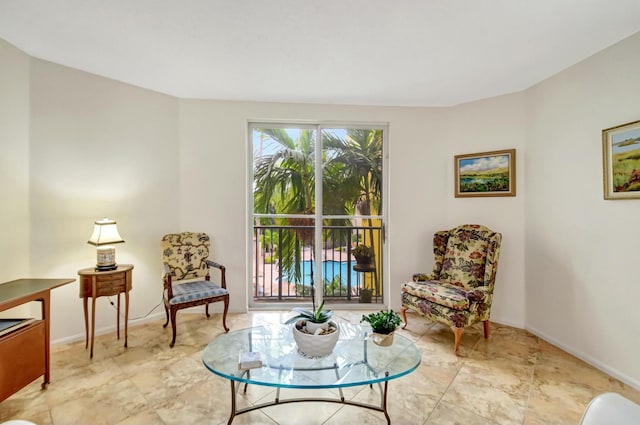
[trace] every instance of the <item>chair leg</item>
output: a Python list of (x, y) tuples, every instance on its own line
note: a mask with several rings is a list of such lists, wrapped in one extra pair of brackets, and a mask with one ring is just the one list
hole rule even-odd
[(205, 309), (206, 317), (208, 318), (210, 317), (209, 310), (209, 303), (207, 303), (205, 307)]
[(229, 304), (229, 298), (227, 295), (224, 299), (224, 303), (223, 320), (223, 326), (225, 330), (225, 332), (229, 332), (229, 328), (227, 327), (226, 320)]
[(483, 320), (484, 333), (484, 337), (487, 338), (489, 337), (489, 320), (485, 320), (484, 322)]
[(404, 323), (402, 327), (402, 329), (405, 329), (408, 323), (406, 312), (407, 312), (407, 308), (403, 306), (402, 305), (400, 312), (402, 316)]
[(166, 302), (163, 302), (165, 310), (166, 318), (166, 322), (163, 324), (163, 328), (166, 328), (168, 324), (170, 319), (169, 316), (169, 311)]
[(177, 309), (172, 308), (170, 313), (171, 313), (172, 336), (172, 340), (170, 344), (170, 348), (173, 348), (175, 344), (176, 338), (176, 319)]
[(455, 338), (455, 342), (454, 351), (456, 355), (458, 355), (460, 342), (461, 340), (462, 335), (464, 332), (464, 328), (456, 328), (458, 327), (451, 326), (452, 331), (454, 332)]

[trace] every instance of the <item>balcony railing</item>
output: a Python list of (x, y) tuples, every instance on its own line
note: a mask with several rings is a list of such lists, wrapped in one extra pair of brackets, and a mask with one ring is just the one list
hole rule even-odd
[[(336, 303), (383, 302), (382, 284), (382, 228), (378, 226), (323, 226), (322, 233), (323, 247), (319, 255), (314, 254), (313, 243), (314, 226), (286, 225), (255, 225), (253, 239), (253, 297), (255, 302), (278, 302), (307, 301), (311, 300), (312, 288), (322, 289), (324, 301)], [(352, 268), (356, 263), (351, 251), (359, 242), (373, 247), (375, 254), (374, 266), (367, 272), (356, 271)], [(322, 261), (321, 280), (316, 277), (316, 261)], [(367, 292), (362, 289), (370, 289), (371, 302), (364, 298)], [(287, 262), (286, 251), (292, 254)], [(288, 250), (283, 246), (288, 243)]]

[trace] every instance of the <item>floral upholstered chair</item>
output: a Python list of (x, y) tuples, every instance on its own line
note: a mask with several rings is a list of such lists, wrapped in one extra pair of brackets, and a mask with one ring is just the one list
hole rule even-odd
[(413, 275), (413, 281), (402, 283), (402, 302), (401, 313), (405, 323), (403, 328), (407, 326), (407, 309), (412, 310), (432, 321), (436, 321), (450, 326), (455, 336), (455, 352), (458, 353), (461, 338), (465, 328), (475, 323), (482, 321), (484, 325), (484, 337), (489, 338), (489, 319), (501, 241), (501, 234), (493, 231), (484, 226), (466, 224), (447, 231), (440, 231), (434, 234), (433, 248), (435, 257), (435, 264), (432, 274), (417, 273)]
[[(223, 326), (226, 332), (230, 331), (226, 324), (226, 319), (229, 302), (229, 294), (226, 287), (225, 267), (208, 259), (210, 248), (210, 237), (205, 233), (184, 232), (176, 234), (168, 234), (163, 237), (161, 242), (162, 256), (164, 269), (163, 274), (163, 281), (164, 285), (163, 298), (166, 316), (165, 328), (171, 320), (173, 335), (170, 347), (174, 346), (176, 339), (176, 315), (178, 310), (199, 305), (205, 305), (206, 316), (210, 317), (208, 309), (210, 303), (220, 301), (224, 302), (223, 321)], [(220, 283), (216, 284), (210, 281), (209, 267), (220, 269)]]

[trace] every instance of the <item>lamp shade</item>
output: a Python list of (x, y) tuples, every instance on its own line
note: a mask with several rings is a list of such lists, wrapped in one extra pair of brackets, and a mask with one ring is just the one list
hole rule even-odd
[(87, 243), (97, 246), (119, 243), (123, 243), (124, 241), (118, 232), (116, 221), (105, 217), (104, 219), (95, 221), (93, 233)]

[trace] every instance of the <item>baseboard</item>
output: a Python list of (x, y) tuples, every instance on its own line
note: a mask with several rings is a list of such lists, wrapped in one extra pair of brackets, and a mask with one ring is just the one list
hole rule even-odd
[(555, 339), (535, 328), (527, 326), (525, 329), (540, 338), (556, 346), (589, 364), (594, 367), (609, 375), (634, 388), (640, 391), (640, 381), (631, 378), (611, 367), (583, 353), (578, 351)]
[(516, 322), (507, 320), (503, 320), (499, 318), (496, 318), (490, 317), (489, 320), (491, 322), (512, 327), (519, 329), (525, 329), (525, 327), (524, 323)]
[[(130, 319), (128, 325), (129, 327), (142, 324), (160, 319), (164, 319), (166, 314), (162, 311), (137, 319)], [(51, 341), (51, 345), (56, 345), (74, 342), (79, 341), (84, 341), (85, 337), (84, 331), (81, 333), (57, 339)], [(99, 328), (94, 331), (96, 336), (116, 331), (116, 325), (115, 323), (108, 326)]]

